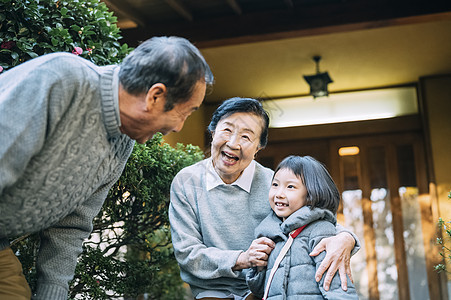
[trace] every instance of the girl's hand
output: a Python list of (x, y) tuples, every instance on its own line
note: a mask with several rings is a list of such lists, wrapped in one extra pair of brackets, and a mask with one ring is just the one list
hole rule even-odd
[(310, 256), (316, 256), (325, 250), (326, 251), (326, 255), (319, 267), (315, 275), (316, 280), (318, 283), (326, 270), (328, 271), (325, 277), (323, 286), (326, 291), (328, 291), (332, 280), (338, 268), (342, 289), (347, 292), (347, 279), (346, 274), (350, 279), (353, 282), (350, 265), (350, 255), (353, 248), (354, 248), (355, 242), (354, 238), (348, 232), (342, 232), (335, 236), (322, 239), (313, 250), (310, 254)]
[(248, 250), (240, 254), (235, 265), (232, 269), (233, 271), (254, 267), (266, 267), (269, 255), (275, 246), (274, 242), (270, 239), (265, 237), (261, 237), (253, 241), (251, 245)]

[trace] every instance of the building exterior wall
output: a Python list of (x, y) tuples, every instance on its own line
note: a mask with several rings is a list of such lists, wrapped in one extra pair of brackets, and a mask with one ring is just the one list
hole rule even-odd
[[(436, 186), (437, 204), (437, 215), (447, 221), (451, 221), (451, 200), (447, 198), (451, 190), (451, 75), (444, 75), (442, 76), (427, 77), (420, 80), (420, 86), (422, 93), (427, 123), (426, 133), (429, 137), (430, 149), (430, 154), (432, 162), (432, 186)], [(451, 276), (448, 276), (448, 295), (451, 295)], [(448, 271), (451, 272), (451, 266), (448, 261)], [(450, 248), (451, 244), (448, 238), (447, 247)], [(444, 238), (446, 232), (442, 232)]]
[(164, 137), (164, 141), (168, 143), (172, 146), (174, 146), (178, 143), (186, 144), (190, 144), (198, 146), (204, 151), (205, 139), (205, 133), (208, 123), (206, 123), (205, 118), (204, 105), (202, 105), (198, 111), (193, 112), (193, 114), (187, 119), (183, 128), (180, 132), (176, 133), (171, 133)]

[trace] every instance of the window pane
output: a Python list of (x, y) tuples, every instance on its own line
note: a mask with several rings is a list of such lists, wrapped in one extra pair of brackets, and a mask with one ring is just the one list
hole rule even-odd
[(358, 156), (342, 156), (341, 159), (343, 164), (344, 176), (344, 189), (347, 190), (355, 190), (361, 188), (359, 187), (358, 176), (358, 166), (357, 162)]
[(397, 146), (397, 151), (398, 167), (400, 186), (403, 187), (413, 186), (417, 186), (416, 181), (415, 164), (414, 157), (414, 153), (412, 145), (408, 144), (410, 145), (405, 145)]
[(345, 220), (344, 226), (356, 234), (360, 241), (361, 247), (360, 251), (351, 258), (351, 267), (355, 285), (360, 299), (369, 299), (368, 274), (366, 268), (367, 267), (366, 258), (366, 253), (364, 239), (364, 226), (362, 206), (362, 190), (347, 190), (342, 193), (343, 207), (343, 213)]
[(399, 87), (364, 91), (330, 94), (329, 97), (314, 99), (310, 96), (268, 100), (261, 102), (270, 115), (270, 127), (275, 128), (321, 124), (326, 124), (344, 122), (390, 118), (418, 113), (417, 98), (415, 87)]
[(371, 147), (368, 152), (369, 158), (369, 167), (370, 172), (369, 172), (371, 188), (387, 188), (386, 169), (385, 151), (383, 146), (376, 147)]
[(379, 188), (375, 189), (372, 189), (370, 201), (372, 201), (371, 207), (373, 214), (373, 226), (376, 239), (377, 272), (378, 278), (378, 287), (381, 300), (394, 300), (398, 299), (398, 284), (397, 286), (398, 275), (395, 258), (394, 247), (394, 236), (390, 200), (388, 196), (388, 192), (386, 188)]
[(394, 300), (398, 299), (398, 284), (397, 286), (398, 274), (395, 260), (394, 245), (394, 236), (390, 201), (387, 184), (386, 163), (385, 147), (382, 146), (368, 148), (368, 160), (370, 181), (371, 195), (370, 197), (374, 231), (377, 262), (377, 273), (379, 294), (381, 300)]
[(409, 281), (409, 285), (411, 300), (429, 300), (429, 293), (425, 257), (423, 239), (421, 220), (420, 207), (418, 200), (418, 189), (415, 187), (402, 187), (398, 189), (401, 200), (403, 216), (404, 239)]

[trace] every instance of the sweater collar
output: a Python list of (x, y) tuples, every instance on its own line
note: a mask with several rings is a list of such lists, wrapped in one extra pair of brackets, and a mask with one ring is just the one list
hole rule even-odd
[(120, 130), (121, 122), (120, 124), (119, 105), (118, 95), (119, 85), (119, 77), (118, 75), (120, 67), (114, 65), (101, 67), (100, 78), (101, 99), (102, 107), (102, 111), (104, 122), (107, 132), (109, 138), (115, 137), (122, 134)]

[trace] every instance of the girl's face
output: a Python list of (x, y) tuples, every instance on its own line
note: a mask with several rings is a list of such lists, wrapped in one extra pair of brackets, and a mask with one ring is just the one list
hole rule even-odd
[(301, 178), (297, 176), (289, 169), (280, 169), (274, 176), (269, 193), (269, 199), (270, 205), (276, 215), (284, 220), (306, 204), (307, 190)]

